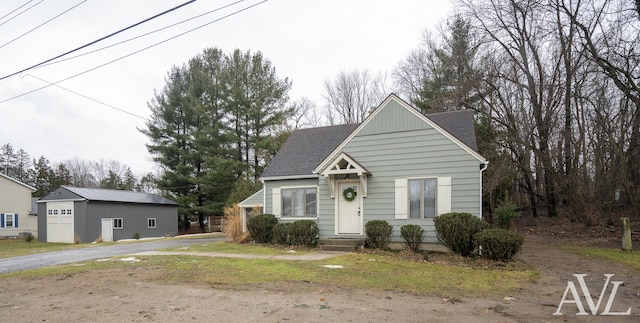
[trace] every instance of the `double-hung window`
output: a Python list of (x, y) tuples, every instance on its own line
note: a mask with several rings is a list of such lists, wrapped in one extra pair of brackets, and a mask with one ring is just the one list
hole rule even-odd
[(122, 229), (123, 227), (123, 219), (121, 218), (114, 218), (113, 221), (113, 229)]
[(287, 217), (317, 217), (317, 188), (291, 188), (287, 189), (283, 188), (281, 191), (281, 198), (282, 216)]
[(409, 218), (416, 219), (432, 218), (436, 216), (437, 184), (437, 178), (424, 178), (422, 179), (409, 179), (408, 182), (409, 204)]
[(15, 225), (15, 221), (14, 214), (5, 214), (4, 223), (4, 227), (8, 228), (12, 228), (16, 227)]

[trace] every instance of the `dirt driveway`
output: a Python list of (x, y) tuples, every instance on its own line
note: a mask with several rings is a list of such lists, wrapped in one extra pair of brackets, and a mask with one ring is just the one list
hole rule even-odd
[[(547, 238), (528, 236), (519, 258), (541, 270), (540, 279), (512, 295), (495, 295), (485, 298), (460, 297), (450, 300), (439, 295), (419, 296), (389, 292), (336, 288), (318, 284), (293, 282), (286, 284), (245, 286), (241, 287), (180, 285), (166, 284), (157, 280), (161, 268), (116, 269), (95, 271), (81, 274), (33, 279), (10, 279), (0, 281), (0, 313), (3, 321), (22, 322), (165, 322), (199, 321), (204, 322), (563, 322), (567, 321), (592, 322), (640, 322), (640, 279), (638, 273), (624, 267), (593, 258), (584, 258), (558, 249), (555, 242)], [(577, 304), (566, 302), (560, 310), (565, 316), (554, 316), (569, 281), (573, 281), (579, 294), (583, 296), (581, 286), (573, 274), (587, 274), (585, 281), (596, 303), (605, 282), (605, 274), (615, 274), (611, 281), (620, 281), (610, 312), (623, 312), (630, 308), (631, 316), (576, 316)], [(610, 296), (613, 285), (610, 281), (604, 298), (597, 312), (602, 313)], [(583, 297), (584, 310), (590, 313), (589, 305)]]

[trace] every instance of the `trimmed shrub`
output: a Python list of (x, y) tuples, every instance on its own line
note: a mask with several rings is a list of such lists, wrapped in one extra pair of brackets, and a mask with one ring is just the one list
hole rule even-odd
[(277, 223), (273, 228), (273, 242), (276, 244), (284, 245), (288, 245), (290, 244), (288, 231), (289, 223)]
[(30, 232), (26, 232), (24, 235), (24, 238), (25, 242), (30, 243), (35, 239), (34, 235)]
[(482, 257), (485, 258), (495, 260), (510, 260), (519, 252), (522, 246), (524, 238), (520, 235), (511, 231), (497, 228), (498, 229), (488, 229), (478, 233), (475, 236), (475, 245), (478, 247)]
[(319, 229), (316, 222), (311, 220), (299, 220), (290, 224), (288, 228), (290, 244), (298, 246), (313, 247), (317, 246), (318, 240)]
[(409, 224), (401, 227), (401, 235), (404, 240), (405, 247), (415, 253), (420, 253), (420, 247), (422, 243), (424, 234), (424, 229), (418, 225), (413, 224)]
[(473, 253), (474, 247), (474, 235), (479, 232), (488, 228), (488, 224), (480, 218), (476, 217), (469, 213), (454, 213), (443, 214), (434, 218), (434, 222), (438, 238), (451, 252), (467, 257)]
[(365, 247), (373, 249), (386, 249), (390, 243), (393, 227), (387, 221), (381, 220), (370, 220), (365, 225), (366, 236), (365, 243)]
[(262, 214), (256, 216), (250, 217), (247, 222), (247, 227), (253, 240), (258, 243), (271, 243), (273, 240), (273, 228), (278, 222), (274, 214)]
[(139, 232), (135, 232), (132, 238), (138, 240), (140, 239), (140, 235)]
[(509, 200), (508, 197), (499, 202), (497, 207), (494, 211), (493, 217), (494, 221), (494, 227), (499, 228), (510, 230), (513, 224), (513, 220), (520, 214), (516, 211), (517, 205)]

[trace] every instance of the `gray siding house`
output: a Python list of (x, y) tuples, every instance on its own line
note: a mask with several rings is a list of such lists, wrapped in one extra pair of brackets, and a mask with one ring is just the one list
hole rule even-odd
[(121, 190), (96, 189), (62, 186), (42, 197), (38, 202), (38, 239), (42, 242), (86, 243), (102, 239), (102, 241), (115, 241), (123, 239), (130, 239), (137, 235), (141, 238), (156, 237), (163, 237), (167, 235), (178, 235), (178, 216), (177, 212), (178, 204), (159, 195)]
[(433, 221), (434, 216), (450, 212), (466, 212), (482, 217), (482, 173), (488, 163), (477, 151), (472, 111), (458, 111), (425, 116), (392, 93), (362, 123), (295, 130), (262, 174), (264, 212), (273, 214), (282, 222), (290, 222), (302, 219), (316, 220), (320, 230), (320, 238), (361, 238), (365, 236), (364, 225), (369, 220), (387, 220), (394, 228), (393, 241), (401, 242), (400, 227), (407, 224), (418, 224), (426, 230), (425, 242), (437, 242)]

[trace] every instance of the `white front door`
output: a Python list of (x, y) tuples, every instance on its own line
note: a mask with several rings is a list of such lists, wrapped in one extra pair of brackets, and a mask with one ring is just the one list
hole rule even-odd
[(336, 196), (338, 200), (337, 211), (337, 228), (338, 234), (355, 234), (362, 235), (362, 230), (361, 197), (359, 184), (352, 182), (343, 182), (338, 184), (338, 190)]
[(113, 219), (111, 218), (101, 218), (101, 231), (102, 241), (105, 242), (109, 242), (113, 241)]

